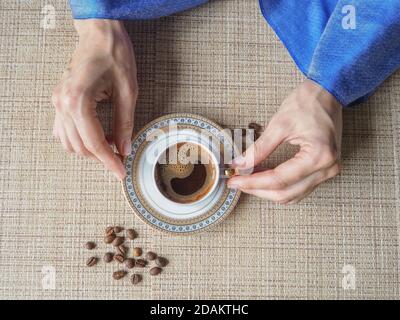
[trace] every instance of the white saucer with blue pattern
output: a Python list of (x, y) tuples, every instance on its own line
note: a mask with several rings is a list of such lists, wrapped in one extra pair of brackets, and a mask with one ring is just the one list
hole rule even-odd
[[(132, 143), (132, 152), (124, 161), (127, 172), (127, 176), (123, 182), (123, 189), (130, 206), (138, 217), (151, 226), (163, 231), (174, 234), (189, 234), (205, 230), (225, 219), (234, 208), (240, 196), (240, 191), (227, 188), (225, 179), (220, 179), (210, 195), (190, 205), (185, 205), (174, 203), (165, 199), (157, 189), (153, 187), (152, 179), (153, 174), (151, 162), (144, 160), (149, 154), (153, 154), (159, 144), (167, 136), (168, 141), (173, 137), (179, 141), (193, 141), (205, 131), (213, 142), (211, 150), (231, 150), (233, 157), (238, 156), (238, 151), (230, 135), (215, 123), (201, 116), (190, 114), (171, 114), (159, 118), (151, 122), (138, 132)], [(157, 132), (157, 139), (152, 138)], [(173, 136), (171, 128), (175, 130)]]

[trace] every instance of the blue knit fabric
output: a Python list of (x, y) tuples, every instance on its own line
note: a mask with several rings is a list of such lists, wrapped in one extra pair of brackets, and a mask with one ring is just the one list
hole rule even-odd
[(172, 14), (181, 11), (183, 11), (208, 2), (208, 0), (69, 0), (74, 19), (86, 19), (90, 18), (134, 20), (153, 19)]
[[(266, 19), (288, 50), (301, 71), (310, 79), (318, 83), (335, 96), (342, 105), (346, 106), (361, 101), (367, 97), (390, 75), (400, 67), (400, 0), (260, 0), (261, 11)], [(73, 15), (75, 19), (97, 18), (110, 19), (128, 19), (132, 20), (157, 18), (188, 9), (209, 2), (206, 0), (70, 0)], [(355, 16), (355, 25), (348, 29), (346, 22), (350, 12), (346, 9), (349, 5), (354, 8)]]

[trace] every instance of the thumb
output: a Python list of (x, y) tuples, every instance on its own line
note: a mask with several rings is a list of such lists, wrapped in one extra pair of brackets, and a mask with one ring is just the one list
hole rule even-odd
[(274, 128), (272, 131), (270, 126), (268, 126), (257, 140), (241, 155), (234, 159), (232, 163), (232, 167), (243, 170), (251, 169), (253, 168), (267, 158), (282, 142), (284, 138), (283, 130), (279, 128)]
[(114, 142), (116, 146), (119, 153), (125, 156), (131, 153), (131, 142), (133, 130), (134, 122), (134, 111), (136, 103), (137, 97), (137, 90), (132, 90), (129, 85), (124, 85), (116, 90), (114, 98), (114, 125), (113, 130)]

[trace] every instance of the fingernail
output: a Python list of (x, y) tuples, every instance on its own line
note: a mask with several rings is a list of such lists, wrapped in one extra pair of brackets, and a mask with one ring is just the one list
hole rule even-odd
[(245, 158), (241, 155), (239, 156), (233, 160), (232, 165), (235, 167), (239, 167), (244, 166), (246, 162)]
[(131, 141), (129, 140), (125, 140), (127, 141), (124, 141), (123, 145), (123, 149), (122, 151), (125, 156), (130, 154), (132, 150), (131, 143)]

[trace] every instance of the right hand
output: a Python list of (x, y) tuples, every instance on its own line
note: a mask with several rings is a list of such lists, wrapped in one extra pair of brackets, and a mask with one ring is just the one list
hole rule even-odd
[[(126, 172), (120, 157), (114, 153), (110, 144), (114, 143), (120, 155), (127, 156), (131, 151), (131, 142), (134, 119), (134, 112), (138, 91), (135, 57), (131, 41), (124, 28), (122, 22), (111, 20), (75, 20), (75, 26), (79, 36), (79, 42), (71, 60), (70, 65), (64, 74), (61, 81), (53, 91), (52, 102), (56, 110), (53, 133), (61, 142), (66, 151), (94, 159), (104, 164), (107, 169), (113, 172), (116, 177), (121, 180), (125, 177)], [(114, 112), (113, 137), (106, 137), (96, 112), (97, 102), (110, 99), (113, 104)]]

